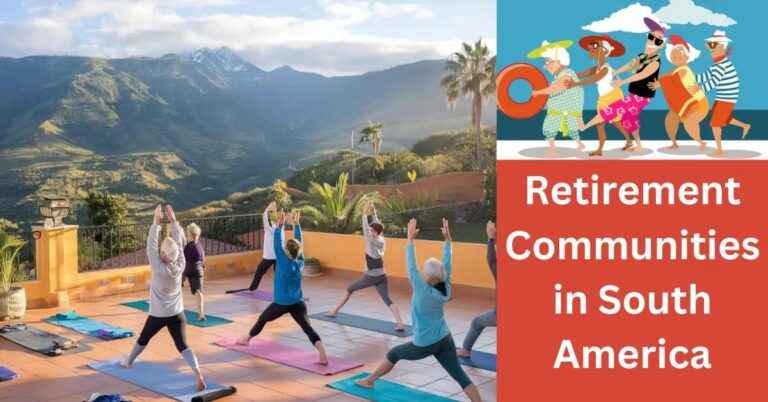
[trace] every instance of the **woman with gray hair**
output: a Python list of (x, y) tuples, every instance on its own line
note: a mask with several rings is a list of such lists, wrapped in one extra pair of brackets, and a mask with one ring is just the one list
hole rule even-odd
[(461, 387), (472, 402), (480, 402), (481, 398), (477, 388), (465, 373), (458, 360), (456, 346), (444, 316), (444, 306), (451, 296), (452, 247), (448, 221), (443, 219), (442, 231), (445, 241), (442, 261), (435, 258), (429, 258), (424, 263), (423, 274), (419, 271), (416, 258), (414, 240), (419, 231), (416, 219), (411, 219), (407, 228), (406, 263), (413, 292), (412, 303), (413, 341), (393, 348), (388, 352), (384, 361), (379, 364), (375, 371), (366, 378), (355, 381), (356, 385), (371, 389), (377, 379), (389, 373), (399, 360), (420, 360), (433, 355), (438, 362)]
[(182, 274), (185, 267), (185, 258), (181, 250), (185, 240), (183, 232), (170, 205), (166, 205), (166, 213), (171, 223), (171, 237), (165, 238), (159, 248), (159, 236), (162, 229), (160, 224), (163, 214), (159, 204), (155, 211), (153, 224), (150, 228), (147, 240), (147, 255), (152, 271), (150, 291), (149, 314), (138, 339), (128, 357), (120, 363), (125, 367), (131, 368), (135, 360), (144, 350), (151, 339), (162, 329), (167, 327), (177, 349), (194, 373), (198, 391), (204, 390), (206, 386), (195, 353), (187, 346), (185, 333), (186, 323), (181, 288)]
[(186, 262), (184, 274), (190, 286), (192, 295), (196, 297), (197, 307), (199, 316), (198, 320), (202, 321), (206, 320), (204, 312), (203, 284), (205, 252), (202, 242), (199, 241), (201, 233), (201, 228), (195, 223), (191, 223), (187, 228), (190, 240), (185, 246), (183, 251)]

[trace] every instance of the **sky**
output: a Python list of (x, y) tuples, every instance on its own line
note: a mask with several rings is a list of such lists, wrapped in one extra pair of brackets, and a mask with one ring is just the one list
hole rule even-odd
[(496, 0), (462, 0), (251, 0), (79, 0), (57, 1), (27, 0), (3, 0), (0, 9), (0, 56), (17, 57), (32, 55), (79, 55), (111, 58), (141, 56), (157, 57), (167, 53), (181, 53), (204, 47), (214, 48), (227, 46), (258, 67), (269, 70), (286, 65), (299, 70), (331, 75), (348, 75), (377, 70), (420, 60), (445, 58), (463, 42), (483, 38), (494, 52), (496, 47)]
[[(498, 11), (499, 69), (515, 62), (529, 62), (543, 70), (542, 59), (527, 59), (526, 54), (546, 40), (550, 42), (567, 39), (575, 42), (569, 50), (571, 57), (571, 67), (577, 71), (585, 70), (593, 65), (586, 52), (578, 46), (578, 39), (583, 36), (603, 32), (620, 41), (628, 50), (623, 57), (609, 58), (609, 63), (615, 67), (621, 66), (642, 51), (645, 44), (647, 30), (642, 22), (643, 13), (652, 13), (658, 19), (672, 27), (667, 35), (678, 34), (702, 52), (700, 57), (689, 64), (695, 73), (701, 73), (711, 65), (712, 61), (705, 48), (705, 40), (713, 34), (716, 29), (724, 30), (733, 43), (731, 59), (740, 75), (741, 94), (736, 109), (768, 109), (768, 98), (766, 94), (765, 65), (766, 43), (764, 35), (768, 12), (768, 2), (739, 0), (722, 1), (706, 0), (621, 0), (615, 1), (583, 0), (577, 3), (569, 1), (543, 2), (516, 2), (500, 1)], [(595, 105), (597, 96), (596, 86), (585, 87), (585, 105)], [(513, 86), (511, 93), (514, 99), (523, 100), (526, 93), (525, 86)], [(654, 109), (667, 109), (666, 101), (652, 102), (648, 107)], [(668, 71), (672, 64), (663, 57), (662, 72)], [(579, 6), (572, 12), (556, 11), (567, 9), (572, 6)]]

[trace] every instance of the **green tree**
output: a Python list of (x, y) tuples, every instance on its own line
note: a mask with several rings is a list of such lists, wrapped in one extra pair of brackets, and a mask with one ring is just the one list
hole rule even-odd
[(371, 143), (374, 156), (378, 157), (380, 152), (382, 141), (382, 132), (384, 124), (382, 123), (374, 123), (369, 121), (368, 126), (362, 129), (361, 132), (362, 135), (360, 139), (360, 143)]
[(348, 173), (341, 173), (335, 186), (325, 183), (321, 184), (314, 182), (310, 183), (307, 200), (301, 208), (302, 213), (310, 219), (313, 227), (322, 231), (336, 233), (353, 233), (359, 228), (362, 211), (366, 202), (375, 197), (375, 192), (361, 192), (352, 197), (346, 197)]
[(0, 233), (4, 233), (18, 230), (19, 229), (18, 225), (9, 220), (2, 218), (0, 218)]
[(446, 62), (444, 68), (444, 75), (440, 83), (445, 91), (448, 105), (454, 108), (458, 103), (461, 95), (471, 99), (472, 103), (471, 114), (471, 129), (475, 135), (475, 150), (477, 162), (480, 169), (486, 167), (483, 155), (481, 120), (483, 103), (495, 93), (496, 85), (495, 71), (496, 67), (496, 58), (482, 41), (482, 39), (478, 39), (474, 44), (463, 43), (460, 51), (454, 53)]
[(284, 180), (276, 179), (268, 191), (269, 197), (270, 200), (274, 200), (276, 202), (278, 211), (282, 209), (286, 210), (290, 210), (292, 206), (292, 200), (291, 196), (287, 191), (287, 184)]
[(22, 279), (23, 273), (23, 265), (19, 260), (19, 255), (26, 242), (18, 236), (5, 234), (0, 232), (0, 294), (7, 294), (11, 289), (12, 284)]
[(103, 192), (90, 192), (85, 200), (88, 217), (92, 225), (96, 226), (107, 225), (117, 225), (130, 223), (128, 201), (125, 195), (119, 194), (112, 194), (107, 191)]

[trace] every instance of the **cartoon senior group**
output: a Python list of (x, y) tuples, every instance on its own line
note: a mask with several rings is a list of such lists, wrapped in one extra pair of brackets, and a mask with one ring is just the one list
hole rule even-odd
[[(730, 124), (742, 128), (742, 138), (746, 138), (751, 126), (734, 118), (733, 113), (739, 94), (739, 76), (733, 63), (729, 60), (731, 40), (724, 31), (718, 30), (706, 40), (705, 46), (714, 63), (705, 72), (696, 75), (688, 65), (702, 53), (679, 35), (666, 36), (668, 29), (647, 16), (644, 20), (648, 30), (644, 51), (623, 66), (614, 69), (608, 62), (607, 58), (617, 58), (626, 54), (624, 45), (607, 35), (592, 35), (581, 38), (579, 44), (595, 62), (595, 66), (578, 73), (571, 69), (568, 49), (574, 42), (567, 40), (550, 43), (545, 41), (542, 46), (528, 53), (528, 58), (544, 58), (544, 68), (554, 77), (547, 87), (533, 91), (533, 96), (547, 95), (543, 134), (549, 144), (549, 156), (557, 156), (555, 142), (558, 132), (576, 142), (579, 152), (585, 149), (580, 133), (595, 125), (600, 145), (589, 156), (602, 156), (606, 137), (606, 122), (615, 127), (626, 139), (622, 151), (638, 151), (642, 149), (639, 118), (643, 110), (654, 98), (657, 91), (661, 88), (669, 108), (664, 125), (673, 149), (678, 147), (676, 136), (681, 124), (688, 135), (698, 143), (703, 153), (708, 143), (703, 140), (700, 125), (710, 111), (710, 105), (705, 92), (716, 92), (716, 97), (711, 109), (710, 126), (717, 149), (708, 156), (723, 157), (722, 129)], [(586, 123), (583, 115), (584, 99), (584, 87), (595, 84), (599, 95), (596, 109), (599, 113)], [(666, 58), (673, 66), (669, 71), (662, 73), (662, 57), (658, 52), (664, 48)], [(625, 78), (618, 76), (626, 71), (631, 74)], [(627, 95), (621, 88), (627, 83)]]

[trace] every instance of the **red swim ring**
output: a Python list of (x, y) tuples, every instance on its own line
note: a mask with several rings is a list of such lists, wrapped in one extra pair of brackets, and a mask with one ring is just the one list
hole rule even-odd
[(515, 63), (506, 67), (498, 74), (497, 81), (497, 104), (499, 109), (506, 115), (512, 118), (519, 119), (526, 119), (534, 116), (540, 112), (544, 107), (548, 97), (545, 95), (533, 96), (528, 101), (521, 103), (513, 101), (509, 94), (510, 85), (515, 81), (521, 79), (525, 80), (531, 86), (532, 90), (540, 90), (546, 88), (548, 84), (547, 80), (543, 73), (533, 65), (526, 63)]

